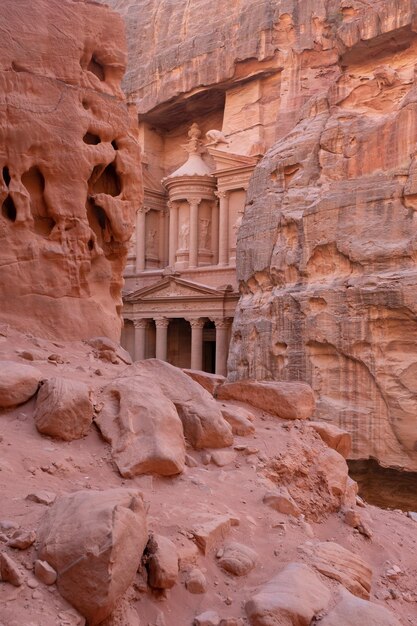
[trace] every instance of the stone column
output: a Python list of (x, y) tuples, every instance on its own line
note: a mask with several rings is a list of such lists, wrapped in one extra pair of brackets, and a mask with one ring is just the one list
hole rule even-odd
[(167, 360), (167, 341), (168, 333), (169, 319), (163, 317), (155, 319), (156, 333), (156, 358), (165, 361)]
[(135, 267), (137, 273), (144, 271), (145, 267), (146, 239), (146, 214), (147, 210), (143, 207), (140, 207), (136, 213), (136, 263)]
[(175, 266), (178, 241), (178, 205), (173, 202), (168, 202), (169, 212), (169, 266), (173, 267)]
[(219, 191), (216, 195), (218, 196), (219, 200), (219, 265), (227, 266), (229, 262), (229, 192), (225, 191)]
[(191, 328), (191, 369), (198, 370), (202, 370), (203, 364), (203, 331), (205, 320), (201, 318), (197, 318), (188, 320), (190, 324)]
[(158, 246), (159, 266), (163, 268), (166, 266), (165, 251), (165, 233), (166, 215), (165, 211), (160, 210), (159, 213), (159, 233)]
[(219, 261), (219, 209), (218, 202), (213, 202), (211, 216), (212, 214), (212, 224), (211, 237), (213, 257), (213, 265), (217, 264)]
[(220, 375), (227, 376), (227, 362), (229, 346), (229, 329), (230, 323), (228, 319), (220, 318), (222, 319), (214, 319), (216, 330), (216, 352), (215, 373)]
[(135, 361), (143, 360), (145, 359), (146, 341), (146, 331), (148, 324), (148, 320), (144, 319), (137, 319), (132, 321), (135, 329), (134, 338), (134, 357)]
[(189, 267), (194, 268), (198, 266), (198, 227), (199, 223), (198, 216), (198, 210), (201, 199), (193, 199), (195, 198), (189, 200), (190, 214), (190, 223), (189, 246)]

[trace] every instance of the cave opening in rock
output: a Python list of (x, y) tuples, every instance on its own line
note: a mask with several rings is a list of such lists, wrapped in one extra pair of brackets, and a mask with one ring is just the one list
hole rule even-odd
[(36, 166), (32, 166), (29, 170), (22, 175), (22, 182), (29, 193), (31, 202), (31, 210), (34, 222), (34, 229), (36, 233), (44, 237), (48, 237), (56, 224), (55, 220), (48, 214), (48, 208), (44, 198), (45, 186), (45, 179), (40, 169)]
[(98, 135), (88, 132), (84, 135), (83, 139), (84, 143), (85, 143), (89, 145), (97, 145), (101, 143), (101, 139)]
[(122, 188), (121, 182), (114, 163), (110, 163), (97, 178), (97, 174), (103, 166), (100, 165), (95, 167), (90, 178), (89, 191), (95, 194), (102, 193), (116, 197), (120, 195)]
[(93, 55), (88, 65), (87, 69), (95, 75), (101, 82), (105, 81), (105, 71), (104, 67), (97, 59), (95, 55)]
[(14, 203), (12, 198), (10, 196), (6, 196), (8, 197), (4, 200), (2, 207), (2, 213), (4, 217), (8, 220), (12, 222), (15, 222), (17, 217), (17, 211)]
[(3, 179), (7, 187), (9, 187), (11, 180), (11, 178), (9, 170), (7, 166), (6, 165), (3, 169), (2, 173)]
[(386, 509), (400, 509), (404, 511), (417, 511), (417, 472), (411, 472), (390, 468), (385, 468), (379, 465), (377, 461), (373, 460), (348, 461), (350, 477), (358, 483), (359, 491), (359, 495), (367, 502), (375, 506)]

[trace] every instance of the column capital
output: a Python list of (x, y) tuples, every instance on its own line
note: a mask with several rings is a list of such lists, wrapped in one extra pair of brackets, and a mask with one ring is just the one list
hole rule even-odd
[(218, 199), (222, 199), (226, 198), (229, 194), (230, 193), (229, 190), (218, 190), (214, 192), (214, 194)]
[(192, 328), (203, 328), (205, 323), (205, 319), (203, 318), (192, 318), (187, 320)]
[(170, 321), (169, 319), (164, 317), (159, 317), (161, 318), (154, 318), (155, 326), (158, 328), (168, 328)]
[(213, 321), (215, 325), (216, 329), (227, 329), (230, 327), (231, 323), (231, 319), (229, 318), (214, 318), (210, 321)]
[(139, 207), (136, 212), (137, 213), (146, 215), (151, 209), (152, 208), (143, 205)]
[(137, 319), (133, 320), (133, 324), (135, 328), (144, 328), (146, 329), (148, 325), (148, 319), (142, 318), (141, 319)]
[(201, 204), (202, 200), (202, 198), (200, 197), (195, 197), (197, 198), (191, 197), (189, 198), (187, 198), (187, 202), (188, 202), (190, 206), (197, 206), (197, 207)]
[(176, 201), (169, 200), (167, 203), (167, 207), (168, 211), (170, 211), (174, 209), (177, 209), (179, 205), (179, 203), (180, 202)]

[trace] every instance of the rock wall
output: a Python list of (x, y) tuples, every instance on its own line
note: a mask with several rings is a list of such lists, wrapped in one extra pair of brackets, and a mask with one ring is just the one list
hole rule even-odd
[[(284, 120), (288, 120), (288, 101), (300, 103), (293, 108), (294, 124), (267, 153), (255, 171), (238, 240), (238, 272), (242, 293), (235, 320), (229, 364), (230, 380), (251, 377), (259, 379), (305, 380), (312, 385), (317, 397), (316, 417), (337, 423), (353, 435), (353, 458), (374, 458), (384, 465), (417, 469), (417, 383), (417, 274), (416, 270), (417, 234), (417, 173), (416, 148), (417, 126), (417, 5), (415, 1), (343, 2), (314, 2), (322, 17), (312, 15), (311, 22), (321, 23), (322, 37), (300, 55), (295, 47), (282, 74), (291, 76), (282, 112)], [(299, 42), (304, 24), (296, 12), (289, 11), (285, 20), (293, 25), (292, 38)]]
[(68, 339), (103, 334), (113, 338), (119, 338), (122, 274), (136, 209), (141, 201), (140, 156), (135, 128), (136, 120), (126, 106), (120, 86), (126, 63), (125, 43), (122, 19), (97, 3), (59, 0), (3, 0), (0, 46), (0, 319), (41, 336)]

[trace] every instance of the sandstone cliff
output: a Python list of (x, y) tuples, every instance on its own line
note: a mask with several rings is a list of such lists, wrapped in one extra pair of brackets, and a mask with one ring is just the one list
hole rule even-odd
[(94, 3), (65, 0), (22, 0), (18, 3), (6, 0), (2, 4), (0, 51), (0, 268), (0, 319), (41, 336), (71, 339), (103, 334), (119, 338), (122, 276), (128, 241), (134, 224), (134, 212), (141, 200), (140, 158), (133, 120), (125, 104), (120, 84), (125, 68), (126, 55), (122, 20), (107, 9)]

